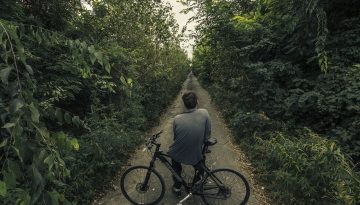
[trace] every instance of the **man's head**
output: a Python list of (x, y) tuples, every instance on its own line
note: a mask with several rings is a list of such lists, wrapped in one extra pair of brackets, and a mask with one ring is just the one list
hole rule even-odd
[(195, 93), (191, 91), (187, 92), (185, 92), (182, 97), (182, 99), (186, 108), (188, 109), (192, 109), (196, 107), (197, 103), (197, 97)]

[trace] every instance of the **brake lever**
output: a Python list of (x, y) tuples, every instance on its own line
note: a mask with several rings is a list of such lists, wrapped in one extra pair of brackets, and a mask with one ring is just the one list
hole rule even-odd
[(149, 150), (150, 149), (152, 148), (152, 143), (151, 142), (147, 142), (146, 146)]

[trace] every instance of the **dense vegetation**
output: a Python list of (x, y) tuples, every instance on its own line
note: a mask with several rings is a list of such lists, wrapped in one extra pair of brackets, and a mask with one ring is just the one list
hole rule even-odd
[(200, 22), (197, 35), (198, 39), (193, 65), (196, 74), (210, 92), (213, 98), (220, 106), (226, 119), (236, 135), (237, 140), (246, 152), (256, 168), (258, 178), (262, 181), (274, 200), (284, 204), (355, 204), (359, 202), (360, 185), (359, 168), (354, 165), (360, 163), (360, 0), (259, 0), (255, 1), (241, 0), (216, 1), (201, 0), (193, 2), (192, 6), (200, 13), (193, 19)]
[(186, 75), (188, 63), (185, 53), (180, 49), (177, 34), (177, 26), (170, 12), (170, 8), (159, 1), (145, 0), (118, 0), (87, 1), (92, 4), (92, 10), (85, 10), (80, 0), (2, 0), (0, 4), (0, 120), (0, 204), (89, 204), (95, 195), (127, 159), (132, 150), (143, 138), (143, 132), (151, 125), (155, 123), (160, 113), (177, 93)]

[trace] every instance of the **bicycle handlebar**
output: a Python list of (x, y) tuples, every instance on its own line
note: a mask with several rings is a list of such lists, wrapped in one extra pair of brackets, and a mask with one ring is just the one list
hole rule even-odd
[(163, 132), (163, 130), (162, 130), (158, 132), (157, 133), (152, 135), (148, 140), (146, 143), (147, 148), (150, 149), (151, 149), (153, 145), (157, 145), (159, 143), (156, 143), (156, 139), (160, 137), (160, 134), (164, 133)]
[(154, 140), (158, 138), (159, 137), (161, 136), (159, 135), (163, 133), (163, 130), (161, 130), (157, 133), (152, 135), (151, 139)]

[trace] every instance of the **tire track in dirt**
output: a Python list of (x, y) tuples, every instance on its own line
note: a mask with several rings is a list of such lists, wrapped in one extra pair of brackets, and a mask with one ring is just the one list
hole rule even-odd
[[(163, 115), (158, 126), (154, 127), (149, 133), (150, 134), (159, 130), (163, 130), (163, 133), (158, 140), (161, 144), (162, 150), (167, 151), (173, 139), (172, 126), (173, 117), (185, 110), (181, 99), (182, 93), (188, 90), (192, 90), (198, 95), (199, 107), (207, 109), (210, 115), (212, 124), (212, 136), (217, 138), (218, 142), (215, 146), (211, 147), (211, 153), (207, 155), (207, 165), (213, 169), (220, 168), (230, 168), (238, 171), (244, 175), (249, 182), (251, 189), (249, 205), (268, 205), (269, 201), (266, 197), (264, 191), (255, 181), (252, 172), (253, 168), (239, 148), (233, 142), (232, 132), (227, 127), (220, 113), (212, 103), (208, 92), (203, 89), (195, 77), (190, 75), (184, 83), (182, 89), (174, 102)], [(109, 191), (100, 199), (95, 201), (93, 205), (125, 205), (130, 204), (122, 194), (119, 186), (120, 174), (115, 180), (113, 185), (114, 190)], [(159, 162), (157, 162), (155, 168), (164, 178), (166, 190), (164, 198), (159, 204), (164, 205), (176, 205), (179, 200), (171, 193), (172, 179), (170, 172)], [(127, 166), (142, 165), (148, 166), (151, 159), (151, 153), (144, 151), (145, 145), (141, 145), (135, 152), (134, 156), (130, 159)], [(204, 204), (199, 196), (193, 196), (183, 204), (185, 205), (191, 205)], [(188, 177), (192, 176), (193, 170), (192, 166), (184, 166), (184, 171)], [(122, 167), (125, 169), (128, 167)]]

